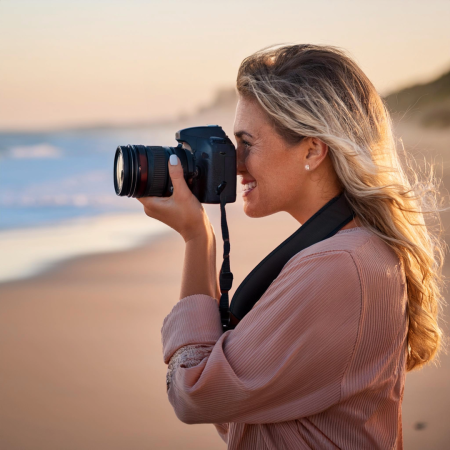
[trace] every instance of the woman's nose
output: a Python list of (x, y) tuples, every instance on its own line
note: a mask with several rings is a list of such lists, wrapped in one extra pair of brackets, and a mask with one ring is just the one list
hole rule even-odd
[(237, 169), (237, 173), (240, 174), (246, 172), (245, 157), (244, 152), (241, 150), (237, 150), (236, 155)]

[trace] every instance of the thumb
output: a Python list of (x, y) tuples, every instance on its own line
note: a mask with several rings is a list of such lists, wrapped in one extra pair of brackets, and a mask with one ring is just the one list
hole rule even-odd
[(186, 191), (189, 191), (189, 189), (184, 178), (184, 173), (183, 168), (179, 159), (175, 154), (170, 155), (168, 169), (169, 167), (169, 174), (173, 185), (174, 193), (177, 192), (177, 195)]

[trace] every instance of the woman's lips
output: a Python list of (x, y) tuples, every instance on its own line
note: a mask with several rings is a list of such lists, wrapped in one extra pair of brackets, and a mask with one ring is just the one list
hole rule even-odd
[(242, 196), (244, 197), (248, 195), (251, 191), (257, 187), (257, 182), (255, 181), (243, 181), (242, 184)]

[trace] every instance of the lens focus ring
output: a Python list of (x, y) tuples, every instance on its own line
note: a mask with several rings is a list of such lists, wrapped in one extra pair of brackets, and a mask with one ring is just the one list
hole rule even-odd
[(149, 189), (146, 194), (149, 196), (163, 196), (165, 191), (167, 182), (168, 170), (167, 164), (168, 158), (165, 151), (162, 147), (153, 147), (147, 147), (147, 148), (153, 156), (153, 176), (148, 179), (152, 181)]

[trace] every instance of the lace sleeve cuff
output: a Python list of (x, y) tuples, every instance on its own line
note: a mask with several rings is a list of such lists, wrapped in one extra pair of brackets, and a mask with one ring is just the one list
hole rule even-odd
[(170, 385), (177, 369), (180, 367), (184, 368), (188, 368), (196, 366), (209, 356), (212, 350), (212, 346), (197, 344), (199, 345), (188, 345), (180, 348), (174, 353), (169, 362), (168, 367), (166, 379), (167, 387), (167, 391), (170, 387)]

